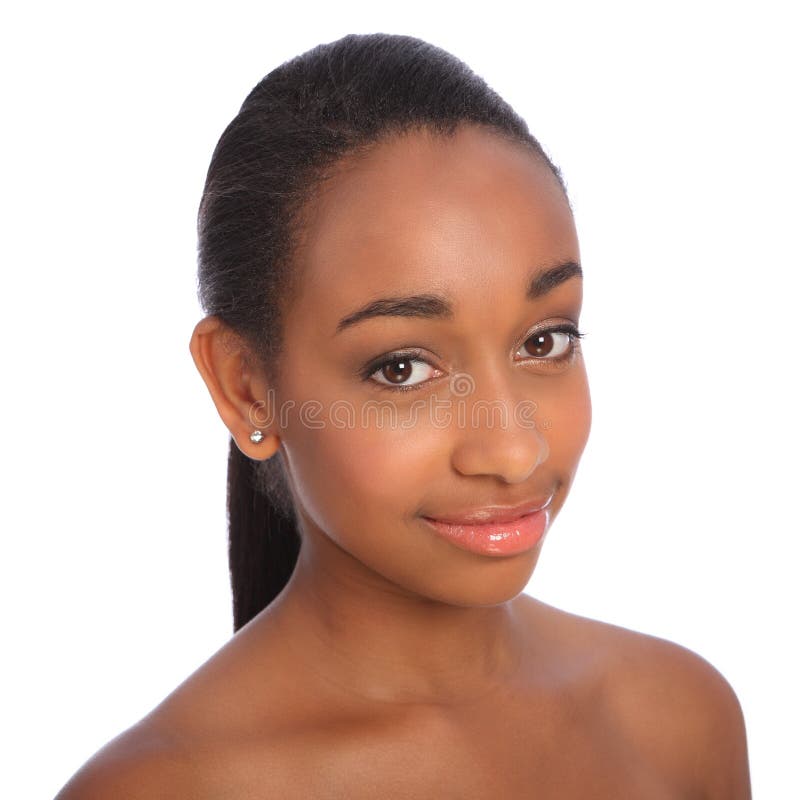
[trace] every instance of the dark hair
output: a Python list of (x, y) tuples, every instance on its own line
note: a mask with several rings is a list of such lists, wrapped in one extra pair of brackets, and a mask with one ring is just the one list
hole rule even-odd
[[(528, 148), (546, 162), (563, 188), (561, 176), (519, 115), (467, 65), (449, 53), (416, 37), (378, 33), (348, 36), (315, 47), (274, 69), (250, 92), (236, 117), (223, 132), (211, 159), (198, 216), (198, 296), (205, 313), (215, 315), (246, 342), (270, 381), (279, 382), (283, 311), (293, 283), (292, 254), (301, 229), (300, 212), (342, 157), (359, 153), (391, 135), (421, 129), (452, 137), (460, 123), (479, 124)], [(238, 630), (270, 603), (285, 587), (297, 562), (301, 539), (280, 451), (264, 462), (245, 457), (231, 436), (228, 463), (229, 558), (233, 596), (234, 631)]]

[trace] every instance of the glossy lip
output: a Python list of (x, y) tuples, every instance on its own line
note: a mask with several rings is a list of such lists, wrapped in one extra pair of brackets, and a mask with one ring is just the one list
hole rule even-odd
[(535, 500), (513, 506), (491, 506), (468, 510), (464, 512), (444, 516), (424, 516), (423, 518), (429, 521), (453, 525), (477, 525), (498, 524), (514, 522), (523, 517), (549, 507), (554, 497), (554, 492), (543, 501)]
[(454, 524), (423, 517), (424, 523), (449, 542), (459, 548), (485, 556), (512, 556), (528, 552), (541, 542), (550, 524), (550, 512), (547, 506), (507, 522), (469, 523), (460, 523)]

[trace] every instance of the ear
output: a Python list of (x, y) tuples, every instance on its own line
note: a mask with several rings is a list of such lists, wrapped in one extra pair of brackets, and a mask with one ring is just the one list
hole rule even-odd
[[(274, 402), (274, 393), (269, 390), (261, 370), (257, 368), (252, 353), (243, 340), (217, 317), (212, 315), (204, 318), (194, 327), (189, 346), (194, 362), (207, 386), (218, 412), (242, 453), (255, 460), (267, 460), (281, 447), (273, 410), (269, 405)], [(258, 443), (251, 442), (250, 435), (256, 429), (261, 430), (264, 438)]]

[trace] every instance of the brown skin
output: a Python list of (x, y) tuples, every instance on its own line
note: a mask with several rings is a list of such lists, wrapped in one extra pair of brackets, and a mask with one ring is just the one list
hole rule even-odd
[[(284, 592), (146, 717), (92, 757), (58, 798), (465, 798), (750, 798), (745, 732), (739, 701), (723, 677), (701, 657), (673, 643), (560, 611), (523, 594), (543, 545), (516, 556), (494, 557), (467, 552), (434, 534), (420, 518), (485, 505), (508, 505), (554, 492), (551, 525), (566, 500), (589, 434), (592, 408), (581, 350), (559, 367), (535, 357), (522, 346), (535, 329), (580, 319), (582, 279), (571, 278), (537, 301), (524, 298), (530, 269), (580, 258), (573, 219), (559, 186), (545, 165), (530, 153), (483, 130), (465, 127), (450, 141), (419, 133), (386, 142), (342, 169), (308, 209), (303, 244), (296, 256), (300, 282), (287, 313), (280, 385), (271, 386), (245, 346), (212, 316), (197, 323), (190, 350), (225, 424), (245, 455), (262, 460), (282, 449), (304, 540), (297, 568)], [(426, 409), (405, 430), (375, 423), (335, 426), (328, 415), (334, 400), (359, 411), (371, 399), (392, 403), (402, 419), (414, 402), (446, 397), (455, 373), (471, 375), (475, 390), (464, 398), (468, 422), (473, 402), (535, 400), (537, 426), (435, 425)], [(335, 335), (337, 321), (379, 296), (435, 292), (449, 295), (455, 308), (451, 319), (385, 317), (365, 321)], [(423, 351), (408, 382), (421, 386), (410, 393), (381, 388), (357, 373), (376, 357), (413, 346)], [(249, 441), (254, 403), (284, 407), (296, 401), (284, 422), (265, 427), (261, 444)], [(320, 424), (308, 425), (296, 410), (313, 398), (321, 403)]]

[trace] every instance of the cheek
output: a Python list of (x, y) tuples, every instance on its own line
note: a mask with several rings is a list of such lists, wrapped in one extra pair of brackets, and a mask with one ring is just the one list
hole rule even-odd
[(303, 510), (317, 526), (343, 545), (350, 536), (356, 537), (360, 528), (372, 530), (409, 517), (422, 493), (419, 464), (422, 455), (419, 444), (420, 438), (412, 431), (386, 425), (382, 429), (369, 420), (356, 419), (355, 424), (333, 423), (326, 418), (320, 427), (312, 429), (299, 423), (285, 432), (284, 447), (297, 498)]
[(581, 367), (572, 371), (569, 377), (558, 388), (558, 392), (544, 404), (539, 421), (550, 446), (551, 459), (561, 471), (571, 479), (576, 470), (590, 433), (592, 413), (590, 392), (585, 368)]

